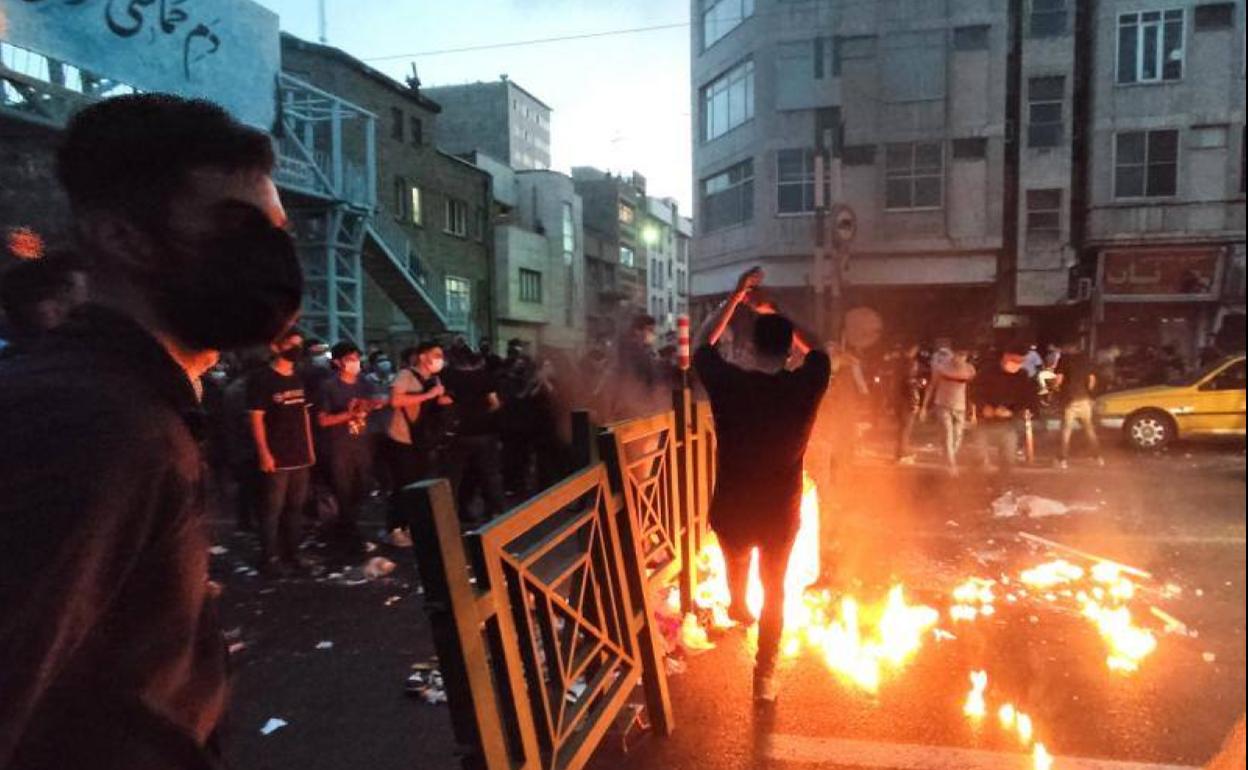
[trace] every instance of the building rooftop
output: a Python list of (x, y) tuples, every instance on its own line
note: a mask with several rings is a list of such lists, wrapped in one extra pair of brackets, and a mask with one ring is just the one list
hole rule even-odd
[(342, 50), (334, 47), (308, 41), (285, 32), (281, 36), (282, 45), (296, 50), (308, 52), (338, 61), (345, 64), (358, 72), (388, 88), (397, 95), (416, 102), (422, 107), (434, 113), (442, 113), (442, 107), (437, 102), (425, 95), (422, 91), (401, 83)]
[(430, 86), (425, 90), (436, 91), (446, 91), (458, 89), (467, 89), (494, 86), (509, 86), (514, 88), (527, 96), (547, 111), (554, 112), (553, 108), (531, 92), (521, 86), (504, 75), (497, 81), (475, 81), (470, 83)]

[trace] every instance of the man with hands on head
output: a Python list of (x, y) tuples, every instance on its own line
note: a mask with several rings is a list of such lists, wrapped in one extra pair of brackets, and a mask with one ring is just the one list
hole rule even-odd
[[(784, 577), (799, 525), (803, 478), (803, 460), (819, 404), (828, 386), (832, 366), (827, 354), (770, 303), (757, 295), (765, 274), (757, 267), (742, 273), (731, 296), (704, 323), (697, 338), (694, 366), (709, 395), (717, 429), (717, 480), (709, 518), (724, 551), (732, 597), (730, 616), (744, 624), (752, 621), (745, 604), (751, 552), (758, 547), (764, 596), (754, 679), (754, 699), (765, 705), (777, 700), (776, 666), (783, 627)], [(725, 361), (716, 347), (737, 310), (743, 305), (756, 315), (752, 342), (754, 366), (748, 370)], [(791, 354), (802, 362), (791, 370), (785, 367)]]

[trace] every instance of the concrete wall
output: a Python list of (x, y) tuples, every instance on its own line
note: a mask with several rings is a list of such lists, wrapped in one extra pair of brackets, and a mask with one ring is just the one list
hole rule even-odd
[(443, 107), (443, 118), (439, 125), (437, 139), (439, 146), (454, 154), (464, 154), (478, 150), (501, 160), (518, 169), (546, 169), (550, 167), (550, 108), (508, 79), (494, 82), (482, 82), (460, 85), (428, 87), (422, 90)]
[[(1244, 70), (1244, 2), (1237, 2), (1235, 24), (1231, 29), (1196, 32), (1192, 18), (1197, 3), (1169, 0), (1120, 0), (1100, 4), (1097, 20), (1093, 124), (1091, 208), (1089, 215), (1089, 236), (1093, 243), (1242, 240), (1244, 235), (1244, 196), (1240, 189), (1242, 170), (1245, 91)], [(1181, 8), (1185, 9), (1185, 61), (1182, 79), (1174, 82), (1122, 85), (1116, 83), (1117, 15), (1122, 12)], [(1178, 191), (1174, 197), (1127, 200), (1114, 198), (1115, 133), (1122, 131), (1169, 128), (1180, 131)], [(1209, 134), (1221, 134), (1225, 140), (1211, 142)]]
[[(703, 282), (694, 277), (694, 295), (757, 260), (776, 265), (794, 286), (808, 285), (815, 232), (813, 215), (782, 215), (778, 213), (777, 154), (780, 149), (815, 148), (820, 109), (834, 110), (823, 119), (843, 120), (845, 145), (875, 146), (874, 164), (842, 166), (842, 199), (855, 209), (860, 223), (853, 251), (856, 262), (897, 255), (962, 254), (979, 266), (983, 255), (1005, 248), (1002, 237), (1006, 76), (1003, 64), (1008, 41), (1005, 0), (858, 1), (834, 3), (825, 1), (760, 6), (757, 13), (702, 54), (698, 52), (698, 24), (694, 24), (693, 97), (694, 130), (695, 222), (703, 219), (700, 181), (748, 157), (754, 162), (754, 218), (748, 223), (710, 233), (699, 227), (693, 241), (693, 272), (715, 274)], [(885, 143), (935, 140), (945, 146), (943, 206), (932, 210), (888, 211), (885, 206)], [(749, 57), (755, 61), (755, 118), (720, 137), (704, 143), (700, 132), (701, 88), (721, 73)], [(785, 71), (778, 57), (787, 42), (818, 37), (839, 37), (840, 75), (811, 81), (808, 97), (797, 101), (791, 84), (780, 85), (777, 72)], [(954, 51), (951, 43), (954, 27), (988, 24), (988, 51)], [(985, 138), (984, 159), (952, 159), (952, 139)], [(879, 280), (906, 286), (910, 273), (886, 260), (872, 269)], [(996, 278), (973, 266), (950, 275), (950, 283), (964, 273), (990, 282)], [(854, 56), (842, 45), (845, 37), (860, 37)], [(699, 3), (690, 5), (697, 20)]]

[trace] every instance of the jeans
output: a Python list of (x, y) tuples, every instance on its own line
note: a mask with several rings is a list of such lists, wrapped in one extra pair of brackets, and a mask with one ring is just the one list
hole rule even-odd
[(435, 452), (394, 441), (387, 437), (384, 446), (391, 479), (392, 489), (390, 504), (387, 511), (386, 529), (390, 531), (400, 527), (406, 528), (409, 523), (407, 512), (399, 509), (400, 492), (409, 485), (434, 477), (439, 470)]
[(951, 468), (957, 468), (957, 457), (960, 451), (964, 440), (967, 418), (965, 410), (960, 410), (942, 406), (936, 407), (939, 421), (942, 428), (946, 461)]
[(777, 542), (737, 543), (721, 539), (734, 615), (744, 615), (752, 551), (756, 544), (759, 549), (759, 571), (764, 597), (759, 624), (758, 647), (756, 659), (757, 671), (767, 675), (773, 672), (779, 654), (784, 626), (784, 609), (786, 601), (785, 578), (795, 536)]
[(1077, 421), (1082, 423), (1090, 446), (1095, 457), (1101, 457), (1101, 451), (1099, 438), (1093, 416), (1093, 402), (1089, 399), (1083, 399), (1072, 402), (1064, 407), (1061, 434), (1061, 446), (1059, 458), (1064, 461), (1068, 459), (1071, 441)]
[(361, 541), (358, 529), (359, 510), (367, 494), (371, 459), (371, 449), (368, 443), (362, 438), (341, 442), (327, 453), (325, 460), (329, 484), (338, 505), (338, 517), (331, 530), (334, 539), (346, 545), (353, 546)]
[(981, 420), (978, 431), (979, 445), (985, 466), (991, 465), (991, 453), (994, 448), (999, 452), (1001, 460), (1000, 468), (1003, 475), (1009, 473), (1016, 463), (1019, 444), (1020, 421), (1012, 420)]
[(266, 562), (275, 559), (291, 562), (295, 561), (302, 534), (302, 517), (309, 490), (310, 468), (301, 468), (260, 474), (258, 482), (259, 497), (257, 507), (262, 560)]
[(505, 508), (505, 496), (503, 486), (501, 445), (497, 435), (482, 435), (456, 437), (448, 455), (446, 472), (457, 497), (459, 514), (463, 522), (471, 523), (470, 508), (476, 493), (481, 492), (487, 521), (501, 515)]

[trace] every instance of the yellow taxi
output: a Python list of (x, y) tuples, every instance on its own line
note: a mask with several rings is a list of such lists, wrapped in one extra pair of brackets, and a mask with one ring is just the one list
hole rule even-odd
[(1106, 394), (1096, 400), (1096, 420), (1100, 427), (1112, 430), (1121, 430), (1126, 441), (1135, 448), (1142, 450), (1159, 450), (1178, 438), (1201, 437), (1244, 437), (1246, 430), (1246, 358), (1242, 354), (1224, 359), (1185, 384), (1140, 388)]

